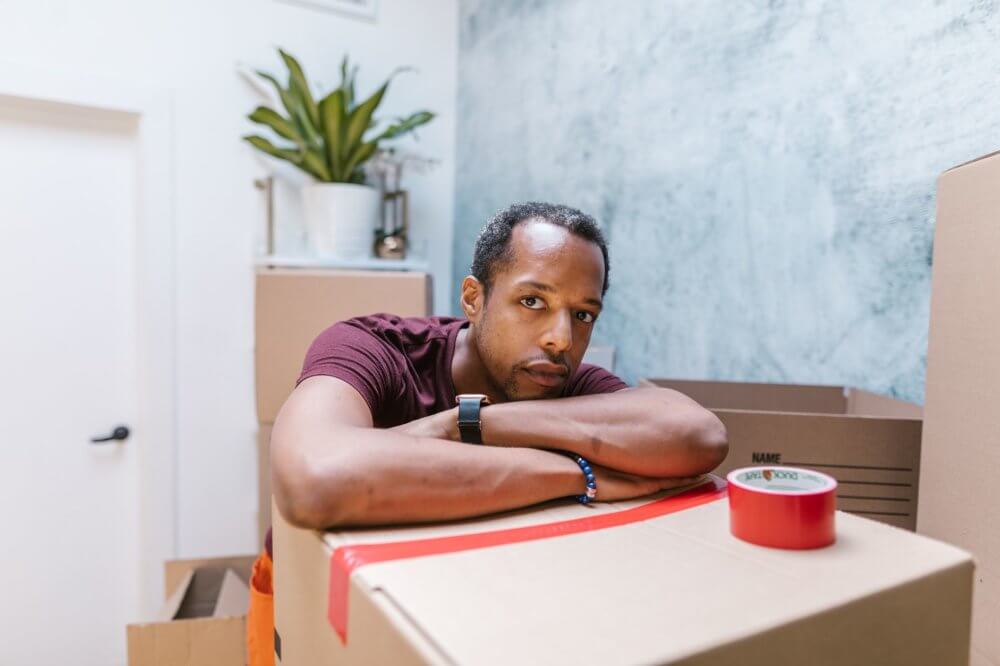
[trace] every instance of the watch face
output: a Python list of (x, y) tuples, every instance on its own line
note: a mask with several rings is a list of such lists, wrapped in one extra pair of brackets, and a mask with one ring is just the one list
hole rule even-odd
[(458, 404), (461, 400), (466, 399), (476, 399), (485, 404), (489, 404), (488, 396), (484, 394), (461, 394), (456, 397), (456, 404)]

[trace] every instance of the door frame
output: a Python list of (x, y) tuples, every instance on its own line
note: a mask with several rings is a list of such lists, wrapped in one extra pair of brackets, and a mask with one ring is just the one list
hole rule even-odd
[(137, 412), (136, 417), (142, 444), (138, 452), (139, 579), (136, 583), (142, 616), (152, 618), (163, 601), (163, 561), (176, 557), (178, 539), (177, 502), (176, 390), (177, 378), (175, 248), (173, 216), (172, 107), (170, 94), (163, 90), (150, 89), (88, 73), (37, 68), (25, 64), (0, 62), (0, 98), (69, 108), (81, 115), (127, 114), (135, 119), (137, 156), (136, 248), (135, 279)]

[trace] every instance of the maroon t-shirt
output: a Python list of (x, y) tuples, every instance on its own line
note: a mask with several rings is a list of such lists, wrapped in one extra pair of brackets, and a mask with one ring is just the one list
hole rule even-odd
[[(375, 314), (335, 323), (318, 335), (308, 350), (297, 385), (310, 376), (324, 375), (339, 378), (355, 388), (368, 404), (376, 427), (388, 428), (455, 407), (456, 394), (451, 374), (451, 364), (459, 331), (469, 323), (466, 319), (446, 317), (404, 318), (388, 314)], [(582, 364), (563, 388), (561, 397), (614, 392), (628, 387), (619, 377), (598, 366)], [(273, 555), (270, 529), (265, 544), (268, 553)]]
[[(451, 364), (459, 331), (469, 323), (466, 319), (448, 317), (404, 318), (387, 314), (376, 314), (338, 322), (320, 333), (308, 350), (297, 384), (309, 377), (323, 374), (339, 378), (355, 388), (368, 404), (376, 427), (389, 428), (454, 407), (456, 395), (451, 373)], [(561, 397), (613, 392), (628, 387), (620, 379), (601, 367), (582, 363), (561, 391)]]

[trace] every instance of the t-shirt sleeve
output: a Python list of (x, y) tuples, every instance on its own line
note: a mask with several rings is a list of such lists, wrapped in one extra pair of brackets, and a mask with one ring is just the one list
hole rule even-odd
[(339, 322), (321, 332), (308, 349), (296, 386), (309, 377), (324, 375), (341, 379), (357, 390), (367, 403), (374, 419), (382, 410), (383, 406), (400, 395), (399, 376), (400, 352), (373, 334), (348, 322)]
[(564, 397), (570, 397), (595, 394), (612, 393), (629, 387), (619, 377), (599, 366), (587, 364), (581, 364), (567, 386), (564, 392)]

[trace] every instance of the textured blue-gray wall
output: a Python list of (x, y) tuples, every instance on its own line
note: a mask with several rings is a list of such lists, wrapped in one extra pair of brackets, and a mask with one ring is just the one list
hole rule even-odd
[(1000, 148), (1000, 9), (997, 2), (851, 1), (812, 2), (583, 0), (539, 1), (462, 0), (460, 26), (455, 284), (467, 273), (476, 232), (492, 212), (514, 201), (538, 199), (571, 204), (597, 216), (609, 232), (612, 285), (595, 339), (617, 345), (616, 369), (628, 381), (654, 376), (856, 385), (922, 402), (927, 334), (935, 179), (945, 168)]

